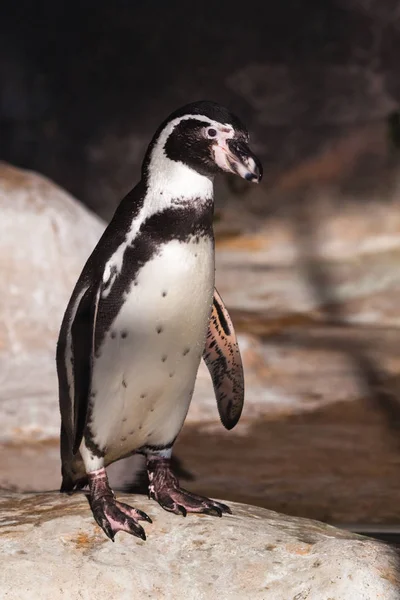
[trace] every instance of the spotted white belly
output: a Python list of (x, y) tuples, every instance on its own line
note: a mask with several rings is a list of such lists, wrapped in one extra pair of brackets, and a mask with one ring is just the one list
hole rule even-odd
[(92, 390), (95, 394), (91, 422), (96, 443), (107, 448), (105, 462), (109, 463), (144, 445), (163, 445), (172, 442), (180, 430), (188, 410), (205, 341), (212, 302), (214, 286), (214, 253), (212, 241), (206, 237), (197, 242), (193, 241), (185, 243), (172, 241), (165, 245), (160, 252), (141, 269), (136, 281), (127, 292), (126, 299), (111, 328), (106, 335), (93, 366)]

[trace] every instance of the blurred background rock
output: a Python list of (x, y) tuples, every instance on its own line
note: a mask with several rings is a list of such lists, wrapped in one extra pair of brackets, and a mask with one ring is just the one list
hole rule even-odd
[[(228, 177), (217, 182), (216, 226), (217, 242), (217, 283), (238, 328), (246, 369), (246, 406), (241, 423), (233, 432), (222, 431), (206, 369), (201, 366), (195, 399), (176, 449), (180, 467), (195, 491), (332, 522), (360, 521), (389, 522), (400, 520), (398, 400), (400, 299), (399, 122), (400, 81), (398, 58), (400, 51), (400, 8), (395, 0), (283, 0), (279, 2), (192, 4), (185, 2), (21, 2), (0, 6), (0, 159), (6, 162), (0, 169), (0, 242), (3, 298), (0, 304), (0, 409), (2, 413), (0, 485), (17, 490), (55, 488), (59, 485), (57, 392), (53, 359), (58, 325), (76, 277), (105, 223), (81, 208), (70, 196), (40, 177), (15, 168), (34, 170), (53, 180), (107, 222), (123, 195), (138, 181), (143, 153), (156, 127), (175, 107), (205, 97), (228, 105), (249, 127), (255, 149), (264, 162), (265, 179), (261, 187), (251, 187)], [(114, 467), (115, 484), (135, 487), (136, 461)]]

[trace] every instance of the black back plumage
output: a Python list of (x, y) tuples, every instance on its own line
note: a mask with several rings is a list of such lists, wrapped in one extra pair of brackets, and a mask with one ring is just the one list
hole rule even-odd
[[(60, 408), (63, 425), (62, 445), (61, 452), (68, 454), (74, 453), (79, 446), (86, 425), (91, 381), (92, 355), (106, 331), (107, 323), (97, 318), (96, 336), (94, 329), (96, 299), (101, 291), (102, 279), (106, 262), (124, 241), (129, 224), (138, 214), (144, 203), (146, 188), (141, 182), (125, 196), (119, 205), (111, 221), (85, 264), (76, 284), (63, 318), (57, 345), (56, 359), (59, 385), (59, 394)], [(73, 310), (79, 297), (87, 287), (76, 309), (75, 317), (71, 326), (71, 338), (72, 347), (71, 368), (73, 372), (74, 390), (74, 402), (72, 407), (66, 364), (67, 338)], [(121, 295), (118, 302), (114, 303), (113, 310), (114, 315), (118, 312), (122, 299)]]

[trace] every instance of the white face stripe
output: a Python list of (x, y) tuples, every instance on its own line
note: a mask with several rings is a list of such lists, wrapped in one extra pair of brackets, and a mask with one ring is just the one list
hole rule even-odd
[(205, 122), (219, 130), (223, 128), (231, 133), (230, 137), (233, 137), (234, 133), (233, 127), (228, 123), (223, 123), (213, 120), (208, 117), (204, 115), (198, 114), (188, 114), (172, 120), (166, 126), (161, 132), (155, 145), (156, 148), (159, 144), (163, 148), (169, 136), (174, 130), (181, 122), (186, 120), (193, 119), (201, 122)]
[(188, 114), (171, 120), (161, 132), (152, 150), (149, 167), (150, 179), (149, 191), (155, 198), (159, 197), (161, 191), (165, 201), (166, 200), (179, 197), (191, 198), (208, 199), (212, 196), (212, 179), (208, 177), (201, 175), (186, 165), (181, 162), (169, 160), (165, 152), (165, 145), (169, 137), (178, 125), (184, 120), (194, 119), (200, 122), (205, 122), (217, 129), (221, 136), (222, 129), (229, 130), (224, 135), (228, 137), (233, 137), (234, 133), (233, 127), (227, 123), (221, 123), (201, 114)]

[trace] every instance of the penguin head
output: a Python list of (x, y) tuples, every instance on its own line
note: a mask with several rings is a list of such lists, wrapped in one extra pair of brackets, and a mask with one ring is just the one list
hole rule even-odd
[(171, 114), (161, 125), (154, 136), (146, 155), (143, 167), (145, 174), (151, 161), (155, 169), (165, 160), (183, 164), (201, 175), (211, 178), (219, 172), (226, 172), (233, 173), (249, 181), (257, 183), (261, 181), (263, 171), (261, 163), (249, 147), (249, 134), (238, 118), (219, 104), (208, 101), (199, 101), (185, 106)]

